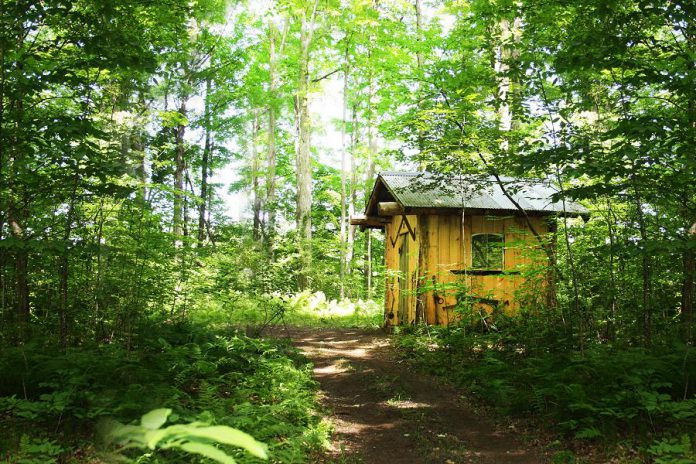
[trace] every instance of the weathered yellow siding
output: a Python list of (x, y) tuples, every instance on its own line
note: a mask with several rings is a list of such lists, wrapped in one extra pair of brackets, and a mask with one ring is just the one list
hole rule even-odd
[[(494, 299), (500, 301), (500, 305), (498, 309), (509, 314), (515, 313), (519, 309), (518, 290), (524, 289), (525, 278), (523, 274), (528, 273), (533, 266), (538, 266), (543, 262), (541, 249), (537, 240), (532, 233), (523, 217), (517, 216), (486, 216), (479, 215), (465, 217), (464, 238), (465, 255), (462, 269), (470, 269), (472, 264), (471, 247), (471, 238), (473, 234), (484, 233), (502, 234), (504, 238), (504, 270), (510, 274), (485, 276), (467, 275), (462, 277), (463, 282), (470, 290), (472, 295), (482, 298)], [(534, 216), (529, 218), (538, 234), (543, 235), (548, 234), (548, 228), (543, 217)], [(480, 309), (491, 312), (492, 306), (481, 304)]]
[[(423, 318), (429, 324), (446, 325), (458, 319), (453, 309), (457, 301), (457, 293), (463, 290), (474, 296), (499, 301), (498, 309), (507, 313), (515, 313), (519, 308), (519, 300), (524, 289), (525, 276), (545, 261), (538, 242), (527, 226), (526, 220), (520, 216), (482, 215), (464, 215), (463, 222), (460, 214), (419, 215), (396, 216), (386, 225), (385, 234), (386, 241), (385, 254), (387, 269), (385, 304), (385, 316), (387, 325), (411, 324)], [(464, 272), (471, 269), (471, 236), (478, 233), (494, 233), (504, 235), (504, 270), (518, 274), (490, 275), (471, 275)], [(399, 318), (399, 279), (400, 251), (404, 240), (409, 240), (408, 249), (407, 301), (408, 307), (403, 311), (404, 317)], [(549, 233), (545, 217), (530, 217), (537, 232), (542, 235)], [(531, 293), (538, 295), (543, 294), (545, 274), (543, 270), (536, 274), (542, 278), (534, 282), (535, 287)], [(474, 307), (489, 313), (494, 308), (482, 303)]]
[[(415, 310), (418, 269), (418, 253), (419, 247), (417, 230), (418, 226), (418, 217), (414, 215), (394, 216), (391, 222), (385, 226), (385, 258), (387, 270), (385, 302), (385, 321), (389, 325), (409, 324), (415, 322)], [(406, 321), (399, 318), (401, 312), (399, 307), (400, 295), (400, 278), (406, 279), (407, 285), (407, 292), (408, 308), (406, 308)], [(405, 240), (409, 241), (408, 271), (407, 275), (402, 275), (399, 269), (400, 259), (399, 251), (402, 247)]]

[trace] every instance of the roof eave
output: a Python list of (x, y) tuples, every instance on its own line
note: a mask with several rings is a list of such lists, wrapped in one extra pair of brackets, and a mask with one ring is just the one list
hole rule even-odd
[(553, 209), (523, 209), (511, 208), (489, 209), (432, 205), (419, 207), (411, 205), (407, 206), (405, 202), (389, 184), (385, 176), (394, 175), (399, 173), (383, 172), (378, 173), (370, 196), (365, 211), (365, 216), (378, 216), (377, 207), (379, 200), (379, 196), (381, 185), (386, 191), (402, 208), (405, 213), (416, 213), (425, 210), (438, 210), (452, 212), (464, 210), (488, 211), (491, 213), (496, 212), (521, 215), (546, 216), (554, 215), (560, 217), (580, 217), (586, 222), (590, 216), (589, 212), (581, 205), (576, 205), (581, 211), (573, 211)]
[[(378, 215), (376, 210), (378, 201), (377, 200), (378, 192), (380, 185), (383, 185), (386, 190), (394, 199), (401, 207), (405, 209), (403, 202), (399, 198), (394, 192), (380, 173), (375, 181), (372, 191), (365, 209), (365, 216), (376, 216)], [(371, 211), (373, 212), (371, 215)]]

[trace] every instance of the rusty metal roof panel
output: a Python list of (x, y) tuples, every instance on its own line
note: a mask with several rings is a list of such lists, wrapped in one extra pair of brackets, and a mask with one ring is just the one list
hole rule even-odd
[[(392, 195), (406, 208), (461, 208), (517, 211), (518, 209), (505, 193), (493, 176), (480, 176), (449, 174), (437, 174), (418, 172), (384, 172), (379, 175)], [(589, 210), (575, 202), (566, 199), (565, 206), (560, 198), (554, 201), (554, 195), (560, 193), (551, 182), (535, 180), (500, 177), (506, 192), (525, 210), (529, 212), (552, 213), (564, 213), (578, 215), (587, 215)]]

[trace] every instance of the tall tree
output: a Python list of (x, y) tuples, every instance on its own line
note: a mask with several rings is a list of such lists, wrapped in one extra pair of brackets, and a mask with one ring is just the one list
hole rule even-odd
[(312, 198), (311, 141), (312, 122), (309, 107), (310, 79), (310, 63), (318, 4), (318, 0), (314, 0), (309, 4), (309, 8), (301, 7), (298, 12), (301, 24), (300, 35), (300, 49), (298, 65), (298, 78), (297, 91), (295, 97), (295, 111), (297, 134), (296, 154), (297, 192), (296, 223), (299, 242), (302, 268), (298, 276), (299, 287), (303, 289), (309, 287), (309, 275), (312, 258), (312, 246), (311, 242), (312, 234), (311, 214)]
[(208, 179), (211, 162), (211, 158), (214, 148), (213, 143), (212, 110), (211, 94), (212, 86), (212, 78), (208, 75), (205, 80), (204, 111), (204, 123), (205, 139), (201, 161), (200, 182), (200, 192), (198, 208), (198, 225), (197, 238), (200, 247), (203, 243), (206, 236), (206, 215), (208, 199)]

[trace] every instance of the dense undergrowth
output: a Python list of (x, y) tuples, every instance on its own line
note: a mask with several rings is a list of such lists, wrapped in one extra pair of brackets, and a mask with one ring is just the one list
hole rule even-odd
[(314, 292), (305, 291), (294, 294), (266, 294), (251, 298), (247, 296), (237, 296), (234, 313), (226, 312), (222, 306), (214, 301), (209, 302), (219, 310), (207, 312), (204, 317), (210, 322), (213, 316), (216, 324), (248, 331), (258, 334), (263, 334), (266, 327), (281, 325), (312, 327), (348, 327), (375, 328), (383, 326), (383, 307), (373, 300), (354, 300), (346, 299), (339, 300), (328, 298), (322, 291)]
[[(5, 347), (0, 356), (0, 445), (0, 461), (16, 463), (35, 463), (100, 461), (93, 430), (101, 418), (112, 417), (124, 422), (138, 420), (142, 414), (152, 409), (165, 406), (174, 410), (170, 419), (171, 423), (199, 421), (209, 424), (226, 425), (248, 432), (269, 446), (271, 462), (305, 462), (307, 453), (320, 446), (327, 436), (327, 427), (316, 412), (315, 383), (311, 378), (311, 367), (303, 357), (284, 340), (254, 339), (234, 331), (212, 330), (206, 325), (153, 319), (144, 334), (128, 349), (122, 344), (86, 344), (60, 351), (52, 345), (38, 341), (12, 348)], [(196, 462), (185, 454), (167, 451), (151, 453), (137, 462)], [(227, 451), (239, 462), (257, 462), (257, 459), (231, 448)], [(142, 452), (131, 453), (131, 457), (140, 456)]]
[[(238, 295), (233, 304), (220, 304), (219, 300), (175, 320), (164, 316), (154, 316), (141, 322), (134, 336), (60, 349), (50, 333), (43, 337), (34, 335), (31, 342), (2, 348), (0, 356), (0, 461), (22, 464), (96, 462), (110, 462), (113, 456), (98, 443), (97, 428), (106, 418), (137, 424), (144, 413), (159, 408), (172, 408), (168, 424), (200, 422), (204, 424), (229, 426), (248, 433), (269, 447), (270, 462), (295, 463), (304, 462), (324, 445), (330, 432), (329, 426), (317, 412), (316, 383), (311, 376), (311, 365), (286, 339), (260, 338), (270, 333), (263, 329), (280, 325), (377, 327), (381, 321), (381, 309), (376, 303), (328, 300), (323, 293), (305, 292), (291, 296), (273, 295), (254, 297)], [(125, 457), (144, 463), (198, 462), (196, 457), (176, 450), (132, 451), (124, 452)], [(236, 448), (223, 445), (222, 450), (241, 463), (262, 461)]]
[(395, 341), (403, 355), (413, 360), (418, 367), (442, 377), (461, 387), (501, 413), (531, 419), (544, 426), (571, 449), (556, 451), (555, 462), (576, 462), (572, 449), (588, 447), (624, 462), (696, 463), (696, 349), (677, 343), (656, 344), (650, 349), (601, 343), (590, 344), (582, 350), (568, 345), (561, 332), (542, 327), (527, 319), (497, 323), (497, 330), (484, 333), (467, 327), (416, 329), (401, 334)]

